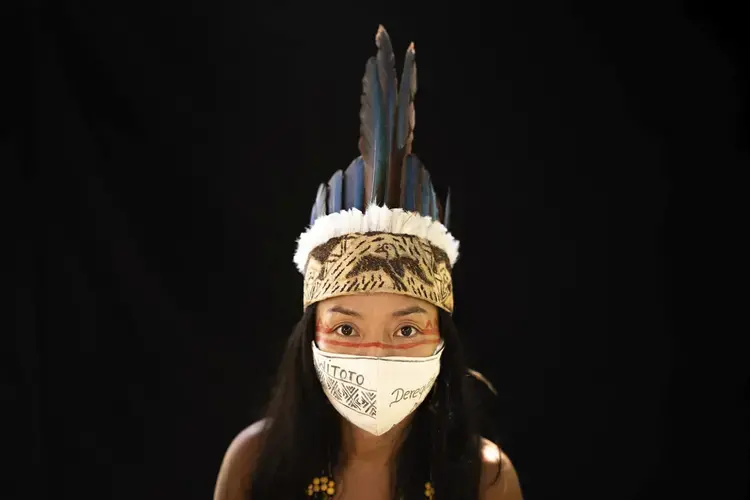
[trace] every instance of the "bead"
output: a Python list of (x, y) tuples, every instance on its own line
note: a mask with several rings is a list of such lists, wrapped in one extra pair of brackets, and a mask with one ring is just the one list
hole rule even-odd
[(431, 483), (432, 482), (426, 482), (425, 485), (425, 496), (430, 499), (434, 498), (435, 492), (435, 491)]
[[(335, 490), (336, 482), (327, 476), (313, 477), (312, 483), (307, 486), (306, 492), (307, 496), (313, 496), (318, 497), (315, 493), (321, 492), (324, 500), (335, 495)], [(431, 482), (428, 481), (424, 483), (425, 488), (424, 492), (426, 499), (433, 500), (435, 496), (435, 490)]]

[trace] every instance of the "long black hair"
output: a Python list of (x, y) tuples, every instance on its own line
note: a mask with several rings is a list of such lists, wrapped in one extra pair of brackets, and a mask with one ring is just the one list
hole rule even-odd
[[(288, 341), (277, 375), (277, 381), (266, 412), (267, 422), (253, 474), (250, 496), (255, 499), (303, 499), (306, 486), (317, 476), (326, 475), (335, 468), (341, 446), (340, 417), (328, 401), (318, 380), (313, 363), (311, 344), (315, 337), (315, 305), (306, 309)], [(480, 439), (476, 414), (478, 407), (473, 398), (462, 347), (455, 324), (448, 313), (439, 309), (440, 332), (445, 344), (440, 370), (434, 389), (416, 411), (405, 439), (396, 455), (395, 498), (415, 499), (424, 498), (425, 482), (431, 481), (438, 497), (454, 500), (478, 500), (481, 470)]]

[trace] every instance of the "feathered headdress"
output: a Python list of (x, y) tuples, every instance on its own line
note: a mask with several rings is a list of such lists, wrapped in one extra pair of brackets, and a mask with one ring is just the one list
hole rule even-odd
[(394, 55), (388, 33), (380, 26), (376, 35), (377, 55), (367, 62), (361, 97), (359, 155), (345, 171), (336, 171), (328, 182), (319, 186), (310, 219), (310, 227), (300, 236), (294, 259), (298, 269), (305, 277), (304, 306), (335, 296), (359, 293), (387, 292), (415, 296), (451, 312), (453, 308), (451, 270), (458, 257), (458, 243), (447, 230), (451, 206), (449, 192), (444, 207), (439, 201), (428, 172), (412, 151), (415, 116), (414, 100), (417, 87), (414, 43), (407, 49), (400, 86), (397, 80)]

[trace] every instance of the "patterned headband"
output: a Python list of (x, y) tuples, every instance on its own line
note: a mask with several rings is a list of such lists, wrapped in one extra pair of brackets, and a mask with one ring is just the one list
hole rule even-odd
[(376, 35), (377, 55), (367, 62), (363, 83), (359, 148), (361, 155), (344, 171), (338, 170), (327, 183), (319, 186), (308, 229), (299, 237), (294, 262), (304, 277), (304, 307), (332, 297), (364, 293), (386, 292), (412, 296), (429, 302), (449, 312), (453, 311), (452, 267), (457, 260), (459, 244), (447, 230), (450, 211), (450, 191), (443, 206), (438, 199), (429, 174), (417, 157), (411, 153), (415, 120), (416, 69), (414, 43), (407, 50), (399, 91), (395, 67), (395, 58), (387, 32), (381, 25)]

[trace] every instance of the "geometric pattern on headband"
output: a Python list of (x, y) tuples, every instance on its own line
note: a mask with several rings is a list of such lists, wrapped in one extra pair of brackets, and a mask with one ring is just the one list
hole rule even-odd
[(384, 292), (406, 295), (424, 300), (451, 313), (453, 312), (453, 291), (450, 260), (446, 252), (425, 239), (412, 235), (381, 232), (352, 233), (332, 238), (311, 251), (305, 268), (303, 301), (305, 308), (311, 304), (336, 296)]

